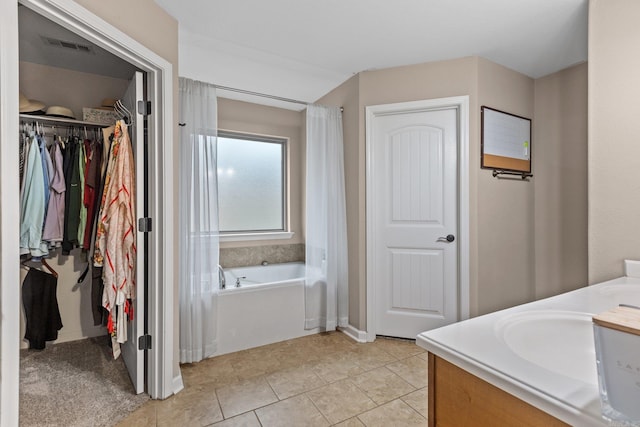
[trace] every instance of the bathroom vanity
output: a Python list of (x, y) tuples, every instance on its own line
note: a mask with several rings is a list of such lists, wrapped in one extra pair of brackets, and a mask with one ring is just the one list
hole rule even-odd
[[(601, 415), (592, 320), (592, 316), (621, 304), (640, 305), (640, 274), (634, 274), (563, 294), (464, 321), (418, 335), (417, 344), (429, 351), (429, 426), (491, 426), (495, 425), (516, 426), (608, 426)], [(627, 274), (634, 269), (627, 266)]]

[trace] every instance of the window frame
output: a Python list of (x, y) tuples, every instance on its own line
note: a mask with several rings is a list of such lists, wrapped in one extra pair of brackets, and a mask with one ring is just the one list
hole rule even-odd
[(290, 154), (289, 143), (290, 141), (288, 137), (279, 136), (223, 129), (218, 129), (217, 136), (219, 138), (239, 139), (258, 142), (280, 144), (281, 148), (281, 161), (282, 181), (281, 185), (282, 195), (282, 229), (250, 230), (229, 230), (227, 231), (219, 230), (220, 242), (231, 241), (239, 241), (289, 239), (293, 237), (294, 233), (290, 231), (290, 194), (289, 178), (290, 174), (289, 159)]

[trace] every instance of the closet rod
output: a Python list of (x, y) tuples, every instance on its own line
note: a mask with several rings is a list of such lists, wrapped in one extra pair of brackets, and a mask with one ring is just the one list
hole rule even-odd
[[(312, 103), (289, 98), (282, 97), (274, 95), (265, 94), (257, 92), (241, 89), (224, 86), (218, 85), (212, 85), (217, 89), (246, 94), (249, 95), (267, 98), (281, 101), (286, 102), (299, 104), (306, 105), (312, 104)], [(345, 108), (340, 107), (341, 111), (343, 112)]]

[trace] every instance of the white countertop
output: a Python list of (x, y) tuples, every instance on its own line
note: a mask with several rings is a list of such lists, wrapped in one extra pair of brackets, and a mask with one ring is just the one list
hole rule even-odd
[[(416, 343), (425, 349), (569, 424), (583, 426), (607, 426), (601, 416), (592, 328), (588, 323), (592, 315), (603, 312), (620, 304), (630, 304), (640, 306), (640, 278), (624, 277), (545, 299), (499, 311), (419, 334)], [(524, 331), (518, 338), (518, 331)]]

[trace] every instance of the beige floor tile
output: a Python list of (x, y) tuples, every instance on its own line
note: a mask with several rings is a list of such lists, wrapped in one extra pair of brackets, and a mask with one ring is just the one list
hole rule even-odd
[(266, 355), (261, 352), (249, 353), (244, 357), (233, 360), (232, 363), (235, 374), (240, 380), (248, 379), (269, 374), (283, 368), (284, 367), (280, 358), (275, 355)]
[(186, 387), (201, 385), (205, 383), (214, 383), (217, 388), (232, 383), (237, 382), (239, 378), (236, 374), (230, 358), (222, 356), (208, 359), (198, 363), (181, 365), (181, 373)]
[(368, 344), (359, 344), (355, 350), (348, 352), (354, 362), (364, 370), (367, 371), (387, 364), (398, 360), (397, 359), (384, 350), (381, 349), (367, 343)]
[(357, 347), (356, 343), (341, 333), (337, 332), (332, 332), (330, 333), (326, 333), (310, 335), (302, 338), (298, 341), (295, 344), (296, 351), (306, 356), (307, 362), (332, 354), (339, 352), (344, 352)]
[(385, 366), (416, 388), (421, 388), (426, 387), (428, 383), (427, 372), (428, 362), (425, 360), (417, 356), (413, 356), (393, 363), (388, 364)]
[(352, 381), (370, 398), (378, 405), (385, 403), (407, 394), (415, 390), (413, 386), (385, 367), (380, 367), (352, 378)]
[(398, 399), (359, 415), (358, 418), (363, 422), (366, 427), (387, 427), (391, 426), (398, 427), (427, 427), (427, 420), (400, 399)]
[(312, 340), (304, 336), (304, 341), (291, 343), (291, 345), (280, 356), (284, 363), (291, 367), (314, 362), (320, 360), (329, 354), (334, 354), (337, 350), (328, 345), (326, 345), (321, 341)]
[(423, 359), (424, 360), (428, 360), (428, 353), (429, 352), (425, 351), (416, 355), (418, 356), (416, 357), (419, 357)]
[(163, 401), (157, 401), (156, 408), (157, 426), (161, 427), (165, 426), (170, 427), (179, 425), (200, 426), (206, 426), (224, 419), (215, 393), (212, 388), (204, 386), (192, 386), (173, 396)]
[(327, 383), (315, 373), (311, 366), (302, 366), (293, 368), (281, 370), (266, 376), (268, 382), (280, 400), (285, 399), (322, 386)]
[(213, 424), (213, 426), (220, 427), (261, 427), (261, 425), (255, 413), (256, 412), (251, 411), (217, 423)]
[(357, 343), (348, 337), (344, 334), (339, 332), (331, 332), (329, 333), (324, 333), (313, 335), (311, 337), (311, 341), (318, 342), (324, 347), (333, 351), (347, 351), (356, 347), (357, 347)]
[(426, 418), (428, 418), (428, 391), (427, 387), (425, 387), (407, 395), (402, 397), (401, 399), (419, 413)]
[(242, 413), (276, 402), (278, 399), (264, 377), (251, 378), (253, 379), (244, 380), (232, 385), (225, 386), (216, 390), (224, 418), (229, 418)]
[(313, 365), (313, 369), (325, 382), (330, 383), (345, 379), (351, 376), (356, 376), (366, 371), (355, 362), (353, 355), (349, 352), (339, 352), (324, 357)]
[(415, 340), (405, 340), (379, 337), (373, 342), (373, 345), (382, 349), (398, 359), (401, 359), (417, 355), (425, 352), (425, 350), (415, 344)]
[(365, 425), (356, 417), (349, 419), (337, 424), (335, 424), (335, 427), (365, 427)]
[(318, 410), (306, 395), (299, 395), (259, 409), (255, 411), (263, 427), (297, 427), (301, 426), (310, 427), (319, 427), (328, 426), (329, 422)]
[(377, 405), (349, 380), (349, 379), (345, 379), (306, 393), (323, 415), (332, 423), (337, 423), (343, 421), (367, 410), (374, 408)]
[[(216, 357), (198, 363), (181, 365), (186, 390), (164, 401), (151, 401), (125, 419), (120, 426), (162, 426), (185, 425), (194, 426), (215, 424), (222, 427), (239, 426), (256, 427), (260, 425), (256, 412), (261, 411), (267, 420), (270, 413), (277, 413), (276, 419), (284, 423), (301, 407), (306, 407), (302, 395), (314, 402), (308, 411), (312, 413), (319, 410), (328, 421), (346, 427), (362, 427), (364, 419), (375, 424), (378, 412), (370, 411), (376, 404), (400, 393), (395, 375), (419, 390), (401, 396), (403, 406), (397, 403), (401, 409), (390, 425), (413, 424), (416, 413), (426, 417), (427, 413), (426, 380), (427, 352), (420, 352), (414, 355), (414, 344), (406, 341), (378, 338), (375, 343), (358, 344), (343, 334), (334, 332), (326, 334), (318, 334)], [(278, 394), (283, 398), (292, 394), (305, 392), (294, 399), (288, 399), (278, 403)], [(317, 384), (319, 388), (308, 390)], [(388, 380), (389, 389), (384, 387)], [(223, 421), (223, 414), (229, 419)]]
[(150, 400), (141, 407), (132, 413), (124, 420), (117, 424), (117, 427), (147, 427), (156, 425), (156, 401)]

